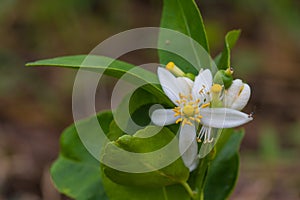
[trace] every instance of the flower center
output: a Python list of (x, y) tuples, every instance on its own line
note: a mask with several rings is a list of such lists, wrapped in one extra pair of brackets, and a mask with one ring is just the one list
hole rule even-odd
[(179, 93), (180, 100), (177, 101), (178, 105), (178, 106), (173, 109), (175, 118), (176, 117), (179, 116), (181, 117), (175, 122), (177, 123), (182, 122), (182, 125), (189, 124), (189, 125), (193, 125), (193, 121), (194, 122), (200, 123), (200, 120), (202, 117), (199, 112), (199, 110), (200, 100), (198, 99), (194, 100), (192, 96), (192, 95), (187, 96), (180, 94)]
[(191, 105), (185, 105), (182, 110), (185, 115), (189, 117), (190, 117), (194, 116), (195, 110), (193, 106)]

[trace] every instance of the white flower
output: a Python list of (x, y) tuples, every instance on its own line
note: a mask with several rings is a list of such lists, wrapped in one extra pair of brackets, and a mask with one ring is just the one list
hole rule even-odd
[(239, 79), (235, 79), (232, 84), (225, 93), (224, 101), (225, 103), (225, 107), (234, 109), (238, 110), (242, 110), (247, 104), (250, 97), (251, 91), (249, 85), (244, 83)]
[[(252, 117), (235, 109), (220, 107), (216, 104), (222, 103), (223, 94), (222, 94), (223, 86), (213, 83), (211, 71), (207, 69), (200, 71), (194, 82), (186, 77), (176, 77), (166, 69), (159, 67), (158, 70), (158, 77), (163, 90), (176, 107), (172, 109), (158, 109), (153, 112), (151, 117), (152, 121), (155, 125), (162, 126), (169, 125), (175, 123), (181, 123), (179, 135), (179, 150), (185, 165), (192, 171), (197, 167), (199, 158), (198, 157), (198, 148), (197, 139), (199, 142), (202, 138), (204, 143), (212, 142), (213, 138), (211, 138), (211, 128), (229, 128), (239, 126), (252, 120)], [(200, 123), (202, 127), (199, 133), (196, 132)], [(219, 107), (214, 108), (213, 104), (215, 104)]]

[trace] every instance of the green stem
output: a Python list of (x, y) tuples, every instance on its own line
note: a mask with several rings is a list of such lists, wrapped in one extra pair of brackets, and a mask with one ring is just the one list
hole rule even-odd
[(199, 185), (199, 189), (196, 197), (197, 200), (203, 200), (204, 198), (204, 188), (206, 177), (207, 171), (209, 166), (209, 162), (205, 159), (200, 162), (200, 164), (199, 169), (197, 177), (196, 184)]
[(196, 195), (196, 194), (191, 188), (187, 182), (181, 182), (181, 184), (186, 190), (192, 199), (195, 199)]

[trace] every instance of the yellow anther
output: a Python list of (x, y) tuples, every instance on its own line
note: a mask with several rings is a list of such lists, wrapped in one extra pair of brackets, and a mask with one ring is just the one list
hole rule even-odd
[(201, 108), (205, 108), (210, 106), (210, 103), (206, 103), (206, 104), (201, 105)]
[(181, 93), (179, 93), (179, 98), (180, 96), (181, 101), (183, 101), (183, 99), (187, 99), (187, 96), (186, 96)]
[(187, 118), (183, 119), (182, 124), (183, 127), (186, 123), (187, 119), (185, 119)]
[(201, 122), (201, 120), (196, 118), (195, 121), (199, 123)]
[(194, 111), (195, 111), (193, 106), (191, 105), (185, 105), (183, 108), (183, 113), (187, 116), (194, 116)]
[(186, 124), (191, 125), (193, 125), (191, 122), (187, 120), (186, 123)]
[(173, 70), (175, 66), (174, 62), (170, 62), (166, 65), (166, 69), (171, 71), (172, 70)]
[(202, 119), (203, 117), (204, 116), (198, 115), (197, 118)]
[(212, 88), (211, 86), (211, 90), (213, 93), (217, 93), (221, 92), (222, 88), (223, 87), (219, 84), (213, 84)]
[(185, 73), (179, 68), (173, 63), (175, 62), (170, 62), (166, 65), (166, 69), (168, 70), (176, 76), (180, 77), (184, 77), (185, 75)]
[(182, 121), (184, 120), (182, 118), (178, 118), (180, 119), (177, 119), (175, 123), (177, 124)]

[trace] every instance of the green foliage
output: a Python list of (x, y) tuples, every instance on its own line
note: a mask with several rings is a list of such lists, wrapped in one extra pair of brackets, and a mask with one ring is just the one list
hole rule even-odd
[(221, 85), (224, 85), (225, 89), (228, 89), (231, 85), (233, 81), (233, 77), (232, 74), (227, 74), (225, 70), (219, 70), (214, 77), (214, 83), (217, 83)]
[[(77, 133), (75, 125), (70, 125), (62, 134), (60, 142), (61, 151), (59, 157), (51, 167), (51, 174), (55, 185), (60, 192), (75, 199), (82, 200), (91, 199), (99, 199), (104, 200), (108, 199), (104, 191), (101, 176), (100, 163), (88, 152), (86, 148), (82, 143)], [(104, 112), (97, 115), (100, 124), (105, 132), (108, 132), (109, 128), (108, 126), (112, 118), (111, 112)], [(83, 120), (81, 124), (83, 125), (87, 123), (87, 120)]]
[(170, 199), (190, 200), (189, 196), (181, 185), (174, 185), (163, 187), (156, 188), (142, 187), (133, 187), (121, 185), (117, 184), (113, 182), (103, 174), (103, 181), (105, 188), (105, 190), (110, 200), (122, 200), (126, 199), (131, 200), (142, 200), (140, 199), (147, 200), (172, 200)]
[[(120, 126), (127, 131), (124, 131), (128, 134), (132, 134), (147, 125), (151, 122), (149, 115), (149, 110), (152, 105), (157, 104), (167, 107), (172, 107), (173, 103), (169, 101), (167, 102), (152, 93), (147, 91), (142, 88), (139, 88), (134, 91), (127, 94), (117, 108), (114, 113), (114, 117), (119, 126)], [(129, 120), (132, 119), (133, 121)], [(127, 115), (130, 114), (130, 116)]]
[(239, 30), (233, 30), (229, 32), (228, 32), (225, 37), (225, 41), (224, 48), (221, 54), (220, 54), (215, 58), (215, 62), (219, 69), (221, 69), (226, 70), (226, 69), (231, 67), (230, 61), (230, 57), (231, 49), (233, 48), (237, 41), (240, 35), (241, 31)]
[(244, 130), (235, 131), (231, 129), (226, 129), (228, 130), (223, 131), (216, 146), (217, 153), (215, 158), (210, 164), (207, 175), (204, 191), (204, 199), (223, 200), (227, 198), (233, 190), (235, 184), (238, 177), (239, 161), (239, 153), (238, 155), (240, 144), (244, 135)]
[[(188, 36), (197, 42), (209, 53), (209, 48), (206, 33), (201, 14), (194, 0), (164, 0), (164, 4), (162, 16), (161, 21), (161, 27), (177, 31), (184, 34)], [(177, 39), (175, 35), (162, 32), (159, 37), (158, 47), (163, 47), (167, 49), (175, 49), (185, 51), (194, 56), (193, 59), (198, 61), (199, 66), (202, 66), (199, 62), (200, 57), (199, 53), (195, 48), (194, 44), (191, 42), (188, 44), (182, 44), (180, 40)], [(169, 52), (163, 51), (159, 51), (160, 64), (166, 64), (171, 61), (172, 61), (186, 72), (197, 74), (198, 72), (195, 68), (195, 66), (192, 66), (190, 62), (192, 60), (187, 61), (175, 54)]]
[(126, 76), (122, 78), (122, 79), (134, 84), (145, 85), (145, 89), (153, 93), (166, 102), (171, 102), (163, 93), (160, 87), (152, 83), (158, 83), (157, 76), (151, 72), (135, 66), (128, 63), (117, 60), (107, 57), (103, 56), (87, 55), (76, 55), (72, 56), (59, 57), (50, 59), (40, 60), (35, 62), (27, 63), (26, 66), (31, 67), (43, 66), (71, 68), (78, 69), (82, 69), (105, 74), (113, 77), (120, 78), (126, 73)]
[[(155, 153), (150, 156), (145, 155), (143, 159), (137, 160), (131, 155), (125, 156), (120, 152), (116, 151), (115, 146), (116, 146), (129, 152), (140, 153), (150, 153), (159, 150), (171, 142), (174, 138), (174, 134), (168, 129), (164, 128), (159, 131), (158, 127), (152, 126), (147, 126), (146, 128), (139, 131), (134, 136), (126, 135), (122, 136), (117, 140), (107, 144), (103, 154), (103, 160), (111, 160), (111, 164), (117, 161), (118, 165), (127, 166), (130, 168), (138, 162), (144, 169), (148, 169), (152, 172), (142, 173), (129, 173), (116, 170), (106, 166), (104, 168), (105, 175), (115, 182), (119, 184), (131, 186), (158, 187), (162, 187), (187, 181), (189, 174), (189, 170), (185, 166), (180, 158), (179, 158), (171, 164), (161, 169), (156, 169), (155, 164), (159, 165), (171, 155), (162, 150), (161, 153)], [(176, 142), (170, 151), (179, 156), (178, 143)], [(152, 135), (158, 131), (158, 134)]]

